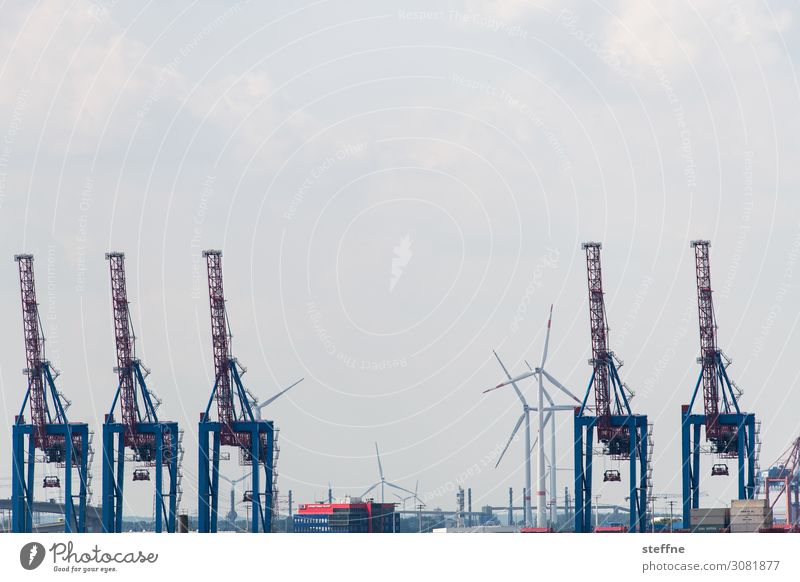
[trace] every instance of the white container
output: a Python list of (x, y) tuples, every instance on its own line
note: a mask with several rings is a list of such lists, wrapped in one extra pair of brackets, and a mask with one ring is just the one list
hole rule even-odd
[(768, 507), (767, 499), (736, 499), (731, 501), (731, 509), (738, 508), (751, 507)]

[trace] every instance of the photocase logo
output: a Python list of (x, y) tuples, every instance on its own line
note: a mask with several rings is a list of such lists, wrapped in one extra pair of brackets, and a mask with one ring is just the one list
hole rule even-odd
[(394, 289), (403, 273), (403, 269), (408, 265), (413, 255), (411, 248), (412, 241), (409, 235), (405, 235), (400, 241), (397, 246), (393, 247), (394, 256), (392, 260), (391, 277), (389, 287), (391, 293)]
[(23, 546), (20, 552), (20, 563), (23, 568), (27, 570), (33, 570), (41, 565), (45, 557), (45, 549), (43, 545), (37, 542), (30, 542)]

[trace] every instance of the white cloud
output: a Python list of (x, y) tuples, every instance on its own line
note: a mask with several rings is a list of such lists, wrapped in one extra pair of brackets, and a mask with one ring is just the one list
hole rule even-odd
[(61, 151), (74, 130), (70, 151), (81, 151), (95, 146), (111, 116), (117, 111), (126, 113), (115, 118), (110, 130), (116, 135), (129, 132), (136, 122), (136, 117), (129, 114), (130, 106), (145, 98), (147, 89), (157, 78), (157, 68), (143, 58), (148, 47), (129, 37), (102, 13), (92, 12), (90, 2), (79, 2), (65, 9), (60, 3), (39, 3), (30, 10), (6, 14), (0, 26), (0, 52), (7, 56), (0, 75), (5, 90), (0, 94), (0, 107), (7, 110), (12, 106), (20, 92), (26, 92), (25, 132), (20, 133), (31, 141), (38, 139), (40, 127), (26, 124), (42, 124), (47, 136), (45, 146)]
[(726, 50), (731, 44), (750, 43), (757, 45), (760, 53), (776, 48), (781, 33), (788, 29), (792, 21), (791, 14), (785, 10), (773, 14), (760, 3), (746, 0), (730, 3), (721, 7), (719, 3), (705, 0), (691, 3), (690, 7), (680, 3), (651, 3), (633, 0), (626, 0), (608, 22), (605, 33), (608, 52), (626, 63), (646, 67), (657, 63), (666, 68), (698, 61), (710, 51)]

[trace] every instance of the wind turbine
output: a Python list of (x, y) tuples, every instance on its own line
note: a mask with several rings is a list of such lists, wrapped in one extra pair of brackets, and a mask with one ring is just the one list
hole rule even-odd
[(301, 378), (289, 386), (266, 400), (262, 403), (259, 403), (257, 398), (250, 393), (252, 408), (255, 414), (256, 420), (262, 420), (261, 413), (262, 409), (264, 408), (286, 393), (305, 379)]
[(238, 515), (235, 510), (235, 488), (238, 483), (250, 477), (251, 472), (249, 470), (247, 474), (237, 479), (231, 480), (220, 473), (221, 478), (231, 484), (230, 501), (230, 509), (226, 517), (235, 529), (235, 522), (238, 517)]
[[(546, 477), (544, 445), (544, 430), (547, 422), (551, 422), (551, 495), (555, 495), (555, 427), (553, 414), (557, 411), (574, 411), (574, 405), (556, 405), (550, 395), (544, 388), (543, 378), (547, 378), (549, 382), (579, 404), (581, 401), (570, 391), (544, 369), (548, 352), (553, 308), (551, 304), (541, 365), (533, 370), (528, 364), (529, 371), (512, 378), (495, 351), (494, 354), (509, 380), (483, 392), (485, 393), (509, 385), (513, 387), (523, 406), (523, 411), (496, 465), (498, 465), (524, 420), (525, 423), (525, 460), (526, 496), (523, 501), (526, 525), (532, 525), (532, 515), (530, 498), (531, 484), (530, 456), (532, 452), (530, 441), (530, 411), (537, 412), (538, 427), (536, 443), (538, 447), (537, 482), (537, 525), (542, 528), (547, 521), (546, 506)], [(537, 407), (530, 407), (516, 383), (533, 376), (538, 377)], [(551, 510), (551, 518), (554, 522), (554, 506)], [(547, 397), (548, 407), (543, 401)]]
[(381, 489), (381, 503), (385, 503), (385, 486), (387, 486), (410, 494), (416, 498), (416, 493), (385, 480), (385, 479), (377, 443), (376, 441), (375, 446), (380, 478), (381, 479), (370, 487), (361, 495), (362, 499), (375, 488), (380, 485)]
[(397, 497), (402, 503), (403, 510), (405, 512), (406, 502), (411, 499), (416, 499), (422, 507), (426, 505), (421, 501), (417, 495), (419, 482), (418, 479), (415, 485), (415, 489), (412, 495), (404, 497), (394, 492), (395, 497)]

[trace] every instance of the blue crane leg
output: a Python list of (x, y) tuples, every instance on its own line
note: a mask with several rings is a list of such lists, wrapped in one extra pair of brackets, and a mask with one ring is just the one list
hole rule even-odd
[(80, 463), (79, 510), (78, 520), (80, 532), (86, 532), (86, 512), (87, 496), (88, 462), (88, 426), (83, 426), (80, 431), (81, 453)]
[(251, 448), (250, 452), (251, 456), (252, 485), (251, 489), (252, 493), (251, 508), (251, 513), (252, 517), (251, 524), (251, 532), (256, 534), (261, 526), (262, 515), (260, 508), (259, 466), (260, 452), (260, 442), (259, 433), (257, 428), (251, 431)]
[(747, 457), (748, 469), (747, 498), (750, 499), (754, 498), (755, 492), (755, 481), (756, 477), (755, 472), (755, 419), (754, 415), (748, 415), (746, 420), (747, 428)]
[(171, 444), (169, 472), (170, 480), (169, 506), (168, 525), (168, 531), (172, 532), (176, 532), (176, 515), (177, 493), (177, 485), (178, 441), (177, 425), (171, 434)]
[(113, 487), (112, 483), (113, 475), (113, 435), (106, 424), (102, 430), (102, 496), (101, 500), (102, 506), (102, 529), (104, 533), (109, 533), (114, 530), (112, 526), (113, 520), (112, 508), (113, 506)]
[(198, 531), (206, 534), (209, 530), (209, 460), (208, 454), (209, 450), (209, 432), (206, 424), (201, 422), (199, 427), (198, 436)]
[(682, 500), (682, 526), (685, 530), (689, 527), (691, 500), (691, 453), (690, 444), (691, 426), (689, 422), (689, 414), (682, 412), (681, 449)]
[(586, 491), (584, 494), (584, 503), (583, 518), (585, 522), (584, 531), (588, 532), (592, 531), (592, 438), (594, 430), (594, 421), (590, 421), (586, 428), (586, 470), (585, 468), (586, 478), (585, 482)]
[(211, 510), (210, 533), (217, 533), (218, 517), (219, 481), (220, 448), (221, 442), (221, 434), (219, 428), (212, 433), (213, 451), (211, 485)]
[(155, 460), (155, 516), (155, 533), (161, 533), (163, 526), (163, 513), (164, 509), (163, 496), (163, 434), (159, 429), (155, 434), (155, 447), (156, 451)]
[(695, 422), (693, 426), (692, 463), (692, 477), (691, 484), (692, 506), (694, 509), (699, 508), (699, 498), (700, 462), (701, 425), (701, 423)]
[(640, 523), (639, 532), (647, 532), (649, 515), (648, 517), (647, 495), (649, 485), (647, 481), (647, 466), (649, 461), (648, 456), (649, 429), (646, 417), (640, 419), (640, 432), (643, 436), (640, 440), (640, 488), (639, 492), (640, 502)]
[(24, 531), (28, 532), (32, 531), (32, 510), (34, 501), (35, 485), (35, 442), (34, 431), (32, 428), (28, 437), (28, 448), (27, 477), (27, 486), (26, 490), (24, 518), (25, 520)]
[(737, 431), (737, 441), (738, 463), (737, 477), (738, 483), (739, 499), (747, 499), (747, 492), (745, 488), (745, 472), (746, 468), (745, 459), (745, 429), (743, 424), (740, 424)]
[(71, 431), (67, 430), (64, 441), (65, 452), (65, 477), (64, 506), (65, 532), (70, 534), (73, 530), (73, 517), (72, 480), (72, 471), (73, 445)]
[(116, 493), (114, 516), (115, 518), (114, 531), (118, 533), (122, 531), (122, 523), (124, 500), (124, 473), (125, 457), (124, 430), (118, 433), (117, 446), (117, 473), (114, 480)]
[(637, 428), (631, 416), (626, 423), (628, 427), (630, 439), (629, 444), (629, 524), (628, 532), (635, 532), (638, 522), (638, 517), (637, 504), (638, 500), (637, 491), (637, 466), (638, 438)]
[(584, 495), (583, 490), (584, 477), (583, 468), (583, 429), (577, 416), (574, 422), (574, 480), (575, 502), (575, 532), (580, 533), (584, 531), (583, 528)]
[(272, 500), (273, 491), (272, 487), (273, 477), (273, 464), (274, 433), (271, 427), (267, 432), (267, 449), (265, 453), (265, 517), (264, 532), (271, 532), (272, 521), (273, 517), (272, 512), (273, 498)]
[(12, 431), (12, 531), (16, 533), (20, 533), (24, 532), (24, 493), (25, 489), (24, 474), (24, 442), (25, 434), (19, 425), (14, 425)]

